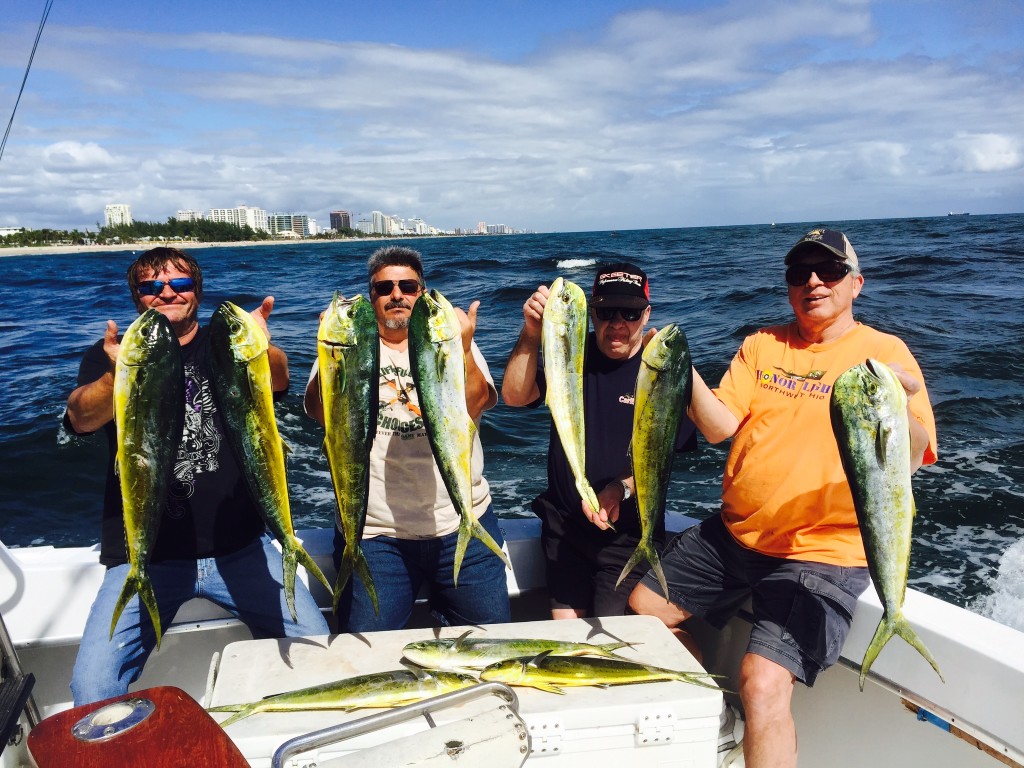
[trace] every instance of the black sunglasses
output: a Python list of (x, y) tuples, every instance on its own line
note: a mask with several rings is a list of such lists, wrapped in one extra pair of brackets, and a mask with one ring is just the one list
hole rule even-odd
[(631, 322), (635, 322), (639, 320), (643, 313), (643, 309), (628, 308), (596, 307), (594, 311), (597, 318), (602, 321), (612, 321), (617, 313), (624, 321)]
[(400, 280), (383, 280), (370, 283), (372, 290), (379, 296), (383, 296), (390, 295), (393, 291), (396, 284), (403, 295), (414, 295), (421, 291), (422, 287), (419, 281), (414, 279), (402, 279)]
[(139, 281), (137, 288), (139, 295), (150, 295), (155, 296), (161, 294), (166, 284), (177, 294), (195, 290), (195, 282), (193, 278), (189, 277), (182, 277), (180, 278), (174, 278), (167, 281), (155, 280)]
[(785, 280), (790, 286), (799, 287), (807, 283), (812, 273), (817, 275), (820, 280), (827, 283), (839, 281), (851, 272), (851, 267), (844, 262), (830, 261), (824, 261), (819, 263), (807, 264), (795, 264), (788, 267), (785, 273)]

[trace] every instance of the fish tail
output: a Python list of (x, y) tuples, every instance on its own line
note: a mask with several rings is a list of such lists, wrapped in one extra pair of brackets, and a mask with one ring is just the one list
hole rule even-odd
[(306, 569), (308, 573), (318, 580), (330, 592), (332, 587), (320, 568), (298, 540), (299, 539), (295, 539), (296, 554), (298, 562)]
[(361, 550), (357, 542), (347, 542), (343, 552), (333, 593), (333, 604), (334, 612), (337, 613), (338, 605), (344, 589), (352, 575), (353, 571), (357, 572), (374, 607), (375, 614), (379, 616), (379, 602), (367, 559)]
[(601, 655), (611, 658), (623, 658), (614, 652), (625, 647), (632, 648), (634, 647), (634, 643), (626, 642), (615, 642), (597, 645)]
[(156, 647), (158, 651), (162, 638), (162, 626), (160, 615), (152, 585), (147, 575), (134, 569), (129, 571), (123, 587), (113, 612), (110, 628), (110, 637), (112, 638), (118, 621), (124, 609), (133, 596), (138, 594), (140, 601), (146, 608), (152, 622), (156, 638)]
[(896, 632), (897, 622), (883, 615), (867, 648), (863, 659), (859, 679), (859, 687), (863, 692), (866, 676), (871, 666), (886, 643), (893, 637)]
[(220, 723), (220, 727), (224, 728), (234, 723), (259, 711), (260, 705), (260, 701), (242, 706), (232, 705), (209, 708), (207, 712), (234, 712), (234, 714)]
[(506, 566), (511, 569), (511, 565), (505, 554), (493, 538), (479, 522), (480, 521), (467, 514), (460, 519), (460, 524), (454, 561), (453, 584), (457, 587), (457, 581), (462, 562), (471, 537), (476, 537), (503, 561)]
[(633, 568), (644, 559), (649, 563), (659, 582), (664, 596), (667, 601), (669, 592), (666, 578), (658, 555), (651, 541), (644, 541), (640, 542), (630, 559), (624, 567), (614, 587), (617, 589)]
[(367, 559), (357, 545), (356, 550), (355, 566), (358, 574), (370, 598), (377, 616), (380, 616), (378, 598)]
[(935, 659), (926, 647), (921, 639), (906, 619), (901, 615), (897, 620), (895, 629), (896, 633), (913, 647), (927, 660), (943, 682), (945, 682), (944, 678)]
[(286, 537), (282, 542), (283, 580), (286, 603), (293, 622), (297, 622), (297, 615), (295, 607), (294, 594), (297, 565), (297, 549), (292, 537)]

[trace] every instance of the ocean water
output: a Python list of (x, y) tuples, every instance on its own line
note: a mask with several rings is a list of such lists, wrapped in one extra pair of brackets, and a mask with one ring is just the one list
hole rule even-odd
[[(481, 300), (476, 337), (499, 388), (505, 360), (521, 327), (523, 303), (534, 288), (561, 275), (589, 289), (597, 264), (620, 259), (639, 263), (650, 275), (654, 327), (675, 321), (687, 332), (695, 364), (706, 380), (717, 382), (744, 336), (758, 327), (791, 319), (782, 269), (782, 255), (807, 230), (822, 223), (845, 230), (859, 253), (867, 284), (855, 307), (858, 320), (903, 337), (923, 367), (937, 420), (940, 459), (914, 476), (917, 513), (911, 568), (912, 587), (1024, 630), (1024, 362), (1020, 353), (1024, 334), (1024, 215), (971, 216), (630, 231), (423, 239), (405, 242), (423, 253), (428, 282), (461, 308)], [(107, 318), (124, 330), (135, 316), (123, 277), (134, 252), (4, 257), (0, 337), (7, 391), (0, 403), (0, 537), (7, 546), (79, 546), (94, 543), (98, 535), (105, 451), (99, 438), (69, 437), (59, 425), (83, 350), (102, 335)], [(330, 525), (334, 504), (327, 465), (321, 451), (322, 430), (303, 414), (300, 395), (315, 354), (317, 319), (336, 289), (347, 295), (365, 291), (365, 260), (380, 242), (320, 243), (196, 249), (206, 277), (202, 321), (226, 298), (250, 309), (269, 293), (277, 299), (270, 326), (274, 341), (289, 353), (293, 389), (277, 408), (282, 434), (292, 448), (288, 475), (296, 526)], [(500, 404), (485, 415), (482, 432), (487, 472), (499, 516), (529, 516), (529, 502), (545, 485), (547, 409), (512, 409)], [(670, 512), (703, 518), (716, 511), (726, 448), (702, 443), (699, 451), (676, 459), (669, 497)]]

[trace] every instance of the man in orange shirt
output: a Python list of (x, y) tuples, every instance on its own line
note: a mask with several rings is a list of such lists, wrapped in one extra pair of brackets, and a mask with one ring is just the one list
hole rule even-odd
[[(797, 744), (790, 703), (795, 680), (811, 686), (819, 672), (836, 663), (859, 596), (869, 583), (866, 560), (850, 489), (844, 473), (828, 413), (832, 385), (841, 373), (870, 357), (893, 367), (909, 396), (912, 471), (937, 459), (934, 419), (919, 365), (901, 340), (855, 321), (852, 304), (865, 285), (856, 253), (843, 232), (820, 228), (805, 235), (784, 257), (794, 322), (762, 329), (746, 338), (717, 389), (711, 390), (695, 371), (690, 416), (711, 444), (733, 437), (723, 479), (721, 513), (686, 531), (671, 542), (662, 559), (670, 593), (665, 597), (652, 577), (644, 577), (631, 594), (630, 605), (634, 612), (656, 616), (672, 628), (696, 614), (721, 627), (746, 599), (751, 597), (755, 623), (740, 671), (740, 696), (746, 718), (743, 752), (747, 767), (796, 766)], [(693, 640), (682, 631), (679, 638), (697, 655)]]

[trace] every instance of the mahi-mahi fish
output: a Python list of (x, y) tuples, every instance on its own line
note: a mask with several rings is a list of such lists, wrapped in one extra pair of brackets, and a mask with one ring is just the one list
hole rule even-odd
[(457, 585), (460, 568), (471, 537), (477, 537), (511, 569), (510, 563), (502, 550), (473, 514), (471, 461), (477, 427), (468, 412), (466, 397), (466, 364), (459, 319), (449, 301), (435, 289), (428, 289), (418, 298), (411, 313), (408, 331), (410, 362), (424, 424), (436, 463), (448, 493), (460, 517), (454, 564), (453, 583)]
[(582, 289), (574, 283), (558, 276), (551, 285), (542, 318), (542, 353), (547, 392), (546, 402), (579, 493), (595, 514), (600, 510), (600, 503), (586, 476), (583, 386), (583, 370), (588, 328), (587, 300)]
[(345, 543), (334, 589), (333, 602), (336, 611), (342, 592), (353, 572), (357, 572), (378, 614), (378, 598), (367, 561), (361, 550), (361, 541), (365, 524), (369, 483), (369, 457), (377, 425), (379, 365), (379, 341), (376, 315), (370, 302), (361, 295), (346, 300), (336, 293), (320, 322), (317, 340), (320, 393), (324, 411), (325, 433), (324, 447), (330, 469), (338, 510), (336, 523), (344, 535)]
[(295, 622), (294, 588), (297, 563), (301, 564), (331, 592), (331, 586), (315, 562), (294, 534), (290, 510), (285, 461), (285, 447), (278, 431), (274, 409), (267, 336), (248, 312), (226, 300), (214, 313), (209, 326), (210, 352), (214, 389), (227, 429), (227, 437), (234, 450), (253, 497), (267, 526), (281, 545), (283, 560), (283, 581), (287, 606)]
[(408, 643), (403, 649), (404, 657), (415, 664), (427, 668), (451, 671), (464, 671), (483, 668), (500, 661), (521, 657), (533, 657), (545, 651), (558, 656), (573, 656), (588, 655), (618, 658), (614, 651), (630, 645), (626, 642), (614, 642), (601, 644), (543, 639), (514, 638), (470, 637), (471, 629), (456, 638), (443, 638)]
[(224, 727), (258, 712), (274, 712), (328, 710), (348, 711), (365, 708), (388, 708), (400, 706), (468, 687), (478, 682), (472, 675), (448, 672), (415, 672), (404, 669), (366, 674), (266, 697), (253, 703), (212, 707), (208, 712), (233, 712), (236, 713), (219, 724)]
[(654, 537), (659, 519), (663, 513), (674, 454), (674, 445), (679, 422), (689, 406), (692, 388), (691, 358), (685, 333), (674, 324), (669, 324), (660, 330), (644, 348), (636, 385), (632, 438), (630, 446), (631, 461), (641, 528), (641, 537), (636, 549), (619, 576), (616, 589), (640, 561), (646, 559), (657, 578), (667, 600), (669, 595), (666, 580), (655, 546)]
[(184, 372), (180, 345), (169, 321), (161, 312), (151, 308), (139, 316), (127, 329), (121, 341), (115, 368), (113, 402), (117, 449), (116, 466), (121, 493), (129, 568), (123, 588), (114, 609), (111, 624), (111, 638), (120, 615), (131, 598), (137, 593), (152, 620), (158, 648), (162, 635), (161, 619), (147, 568), (152, 548), (156, 539), (183, 428), (184, 412)]
[(883, 614), (863, 658), (859, 680), (861, 691), (870, 667), (888, 640), (898, 634), (920, 653), (943, 679), (936, 661), (904, 616), (903, 609), (912, 542), (912, 525), (916, 510), (911, 486), (910, 437), (906, 392), (892, 369), (876, 360), (870, 359), (845, 371), (836, 380), (830, 402), (830, 415), (844, 469), (852, 494), (872, 581), (883, 607)]
[(564, 693), (563, 688), (589, 686), (605, 687), (614, 685), (675, 680), (709, 688), (719, 689), (710, 678), (715, 676), (705, 672), (681, 671), (653, 666), (621, 659), (553, 656), (546, 651), (531, 659), (526, 657), (506, 660), (487, 666), (480, 674), (480, 680), (504, 682), (509, 685), (535, 688), (552, 693)]

